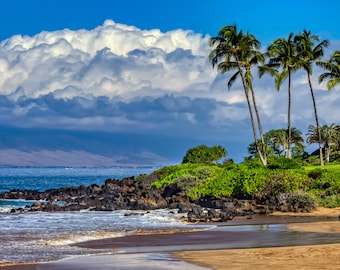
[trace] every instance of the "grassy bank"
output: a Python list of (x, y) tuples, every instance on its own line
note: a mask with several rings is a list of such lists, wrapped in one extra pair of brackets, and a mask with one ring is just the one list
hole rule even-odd
[(247, 162), (240, 164), (192, 164), (188, 163), (164, 167), (158, 170), (153, 173), (157, 180), (152, 185), (157, 188), (174, 184), (181, 190), (182, 194), (187, 196), (194, 200), (210, 196), (218, 198), (225, 197), (232, 197), (240, 199), (260, 199), (264, 201), (273, 196), (277, 196), (281, 194), (288, 195), (295, 200), (303, 201), (305, 203), (314, 203), (318, 206), (329, 207), (336, 207), (340, 206), (340, 164), (333, 164), (322, 167), (309, 165), (305, 166), (290, 160), (279, 159), (265, 167), (260, 166), (253, 162)]

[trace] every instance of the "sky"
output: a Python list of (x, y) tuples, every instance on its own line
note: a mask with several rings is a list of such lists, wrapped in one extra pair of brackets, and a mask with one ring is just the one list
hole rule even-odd
[[(0, 20), (0, 125), (28, 129), (47, 129), (85, 131), (94, 130), (101, 132), (147, 134), (189, 139), (209, 145), (220, 144), (226, 148), (231, 158), (239, 161), (248, 154), (246, 148), (252, 140), (252, 136), (248, 114), (241, 86), (238, 81), (229, 92), (226, 87), (228, 74), (220, 75), (211, 66), (207, 58), (209, 51), (209, 37), (216, 35), (222, 26), (235, 24), (240, 29), (253, 34), (261, 41), (263, 50), (276, 38), (287, 37), (290, 32), (298, 33), (306, 29), (331, 42), (325, 56), (340, 48), (340, 29), (334, 18), (340, 5), (339, 1), (328, 1), (326, 5), (320, 5), (320, 1), (285, 1), (278, 4), (271, 1), (230, 1), (224, 0), (199, 1), (157, 1), (153, 0), (135, 1), (66, 1), (14, 0), (1, 2)], [(273, 79), (265, 76), (260, 80), (255, 78), (254, 84), (260, 112), (265, 130), (286, 127), (287, 96), (284, 85), (278, 93), (274, 88)], [(314, 124), (312, 103), (304, 74), (300, 72), (293, 77), (292, 124), (305, 134), (309, 124)], [(313, 79), (321, 124), (340, 123), (340, 93), (339, 88), (329, 92), (324, 85), (317, 84), (320, 70), (315, 69)]]

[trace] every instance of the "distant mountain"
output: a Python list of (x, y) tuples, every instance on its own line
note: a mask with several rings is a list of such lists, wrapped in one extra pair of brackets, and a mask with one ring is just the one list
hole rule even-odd
[(2, 127), (0, 130), (0, 166), (71, 166), (75, 167), (82, 166), (161, 166), (180, 162), (187, 149), (196, 145), (204, 143), (199, 140), (179, 137), (173, 137), (161, 135), (130, 133), (115, 133), (96, 131), (86, 131), (39, 129), (31, 129), (7, 127)]

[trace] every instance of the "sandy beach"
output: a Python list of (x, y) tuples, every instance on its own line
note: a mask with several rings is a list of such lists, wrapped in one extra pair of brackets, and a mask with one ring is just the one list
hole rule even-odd
[(279, 270), (312, 269), (318, 270), (327, 269), (340, 269), (340, 244), (330, 244), (328, 245), (288, 247), (266, 248), (227, 250), (191, 251), (177, 252), (173, 254), (183, 260), (191, 262), (199, 265), (206, 266), (218, 270), (230, 269), (237, 270), (245, 269), (270, 270), (281, 269)]
[[(263, 231), (235, 231), (213, 230), (207, 230), (191, 232), (152, 234), (139, 234), (116, 238), (91, 241), (76, 244), (84, 248), (122, 250), (123, 254), (100, 255), (73, 258), (56, 262), (39, 264), (5, 266), (1, 269), (23, 270), (34, 270), (57, 269), (61, 270), (72, 269), (183, 269), (281, 269), (340, 269), (340, 208), (330, 209), (319, 208), (314, 213), (277, 213), (257, 219), (234, 222), (248, 222), (255, 225), (259, 220), (268, 226), (263, 226)], [(314, 243), (310, 245), (288, 244), (289, 242), (283, 242), (276, 247), (261, 247), (261, 242), (270, 240), (269, 244), (282, 241), (282, 235), (269, 232), (276, 229), (269, 226), (272, 221), (282, 223), (282, 227), (307, 237), (314, 237), (319, 233), (326, 235), (332, 240), (326, 244)], [(246, 241), (248, 239), (256, 239), (255, 243)], [(313, 234), (306, 234), (302, 232), (310, 232)], [(229, 243), (232, 248), (227, 247)]]
[[(236, 250), (215, 250), (193, 251), (174, 252), (173, 255), (183, 260), (191, 262), (200, 265), (209, 267), (216, 270), (232, 269), (237, 270), (245, 269), (270, 270), (280, 269), (281, 270), (306, 269), (313, 269), (317, 270), (328, 269), (340, 269), (340, 235), (335, 235), (338, 238), (339, 244), (314, 245), (306, 246), (283, 247), (265, 248), (240, 249)], [(326, 209), (328, 208), (319, 208), (311, 213), (289, 213), (275, 212), (272, 216), (289, 218), (290, 217), (311, 217), (338, 218), (338, 221), (308, 222), (287, 224), (288, 228), (294, 231), (317, 232), (340, 234), (340, 208)]]

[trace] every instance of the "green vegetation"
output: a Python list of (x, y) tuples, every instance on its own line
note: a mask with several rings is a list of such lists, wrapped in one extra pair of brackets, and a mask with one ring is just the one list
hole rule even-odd
[[(255, 199), (263, 201), (269, 200), (274, 196), (286, 196), (290, 200), (299, 203), (307, 204), (311, 205), (316, 203), (321, 206), (330, 207), (335, 207), (340, 206), (340, 164), (327, 165), (323, 167), (313, 165), (309, 165), (289, 159), (284, 156), (269, 156), (268, 165), (264, 168), (258, 159), (248, 159), (238, 165), (231, 162), (226, 162), (219, 164), (210, 159), (211, 162), (200, 162), (206, 160), (199, 149), (223, 149), (219, 146), (212, 148), (202, 145), (196, 148), (189, 149), (186, 154), (190, 153), (191, 162), (171, 166), (167, 166), (153, 172), (155, 180), (151, 185), (156, 188), (161, 188), (167, 185), (176, 185), (181, 191), (183, 195), (188, 197), (193, 201), (203, 198), (210, 197), (220, 198), (225, 197), (231, 197), (239, 199)], [(208, 157), (212, 154), (208, 151), (205, 151)], [(199, 157), (194, 157), (196, 153)]]
[[(237, 198), (251, 198), (255, 196), (266, 197), (280, 193), (308, 191), (312, 184), (312, 178), (302, 169), (287, 169), (277, 168), (273, 169), (260, 167), (249, 167), (245, 164), (236, 164), (227, 166), (221, 165), (184, 164), (165, 167), (153, 172), (159, 176), (159, 180), (153, 183), (153, 187), (160, 188), (167, 184), (177, 184), (185, 194), (193, 200), (204, 197), (213, 196), (218, 198), (231, 196)], [(336, 184), (331, 182), (333, 187)]]
[(229, 165), (181, 164), (162, 168), (154, 172), (158, 176), (158, 180), (153, 183), (153, 187), (160, 188), (165, 185), (176, 184), (182, 191), (182, 195), (186, 195), (192, 200), (212, 196), (217, 198), (226, 197), (232, 197), (240, 199), (247, 199), (256, 198), (265, 199), (282, 193), (299, 194), (304, 198), (314, 198), (320, 206), (331, 207), (340, 206), (340, 170), (316, 169), (318, 170), (306, 170), (297, 164), (292, 165), (296, 168), (281, 168), (277, 164), (283, 165), (279, 161), (275, 161), (275, 166), (265, 168), (261, 166), (257, 167), (249, 167), (246, 163)]

